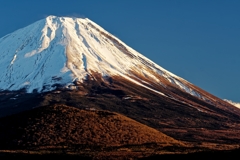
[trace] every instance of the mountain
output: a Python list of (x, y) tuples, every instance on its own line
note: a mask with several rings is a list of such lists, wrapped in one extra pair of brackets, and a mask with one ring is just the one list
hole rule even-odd
[[(92, 116), (107, 123), (115, 120), (98, 117), (98, 112), (109, 112), (133, 119), (127, 122), (132, 126), (132, 120), (152, 128), (147, 130), (155, 130), (164, 135), (169, 136), (169, 140), (186, 142), (199, 147), (212, 148), (231, 148), (239, 145), (240, 139), (239, 133), (240, 129), (240, 110), (229, 103), (207, 92), (176, 75), (166, 70), (133, 49), (95, 23), (86, 18), (77, 18), (48, 16), (48, 17), (0, 38), (0, 109), (0, 127), (6, 125), (9, 116), (15, 118), (9, 118), (14, 123), (9, 123), (13, 128), (19, 126), (18, 122), (23, 121), (27, 118), (32, 119), (30, 114), (36, 113), (35, 109), (50, 109), (46, 113), (55, 113), (55, 106), (67, 106), (65, 110), (73, 111), (71, 106), (84, 111), (90, 110), (96, 113), (84, 117)], [(39, 119), (32, 120), (30, 127), (34, 126), (38, 133), (41, 127)], [(78, 118), (79, 114), (74, 114), (72, 123), (79, 124)], [(34, 140), (34, 132), (23, 132)], [(55, 118), (59, 119), (62, 114), (54, 114)], [(7, 135), (7, 132), (0, 131), (0, 135)], [(51, 128), (44, 127), (45, 132)], [(16, 140), (10, 138), (9, 143)], [(120, 120), (120, 127), (124, 120)], [(59, 121), (55, 126), (61, 125)], [(92, 140), (89, 136), (88, 143)], [(24, 114), (28, 117), (19, 116)], [(63, 119), (70, 116), (65, 115)], [(42, 138), (44, 142), (48, 140)]]
[(14, 90), (25, 89), (29, 92), (37, 91), (40, 92), (54, 90), (58, 84), (69, 88), (76, 81), (81, 82), (88, 78), (94, 78), (94, 73), (101, 74), (102, 78), (117, 76), (123, 77), (128, 80), (136, 84), (144, 87), (163, 95), (164, 94), (154, 88), (145, 79), (156, 85), (163, 87), (167, 86), (166, 81), (190, 94), (203, 99), (208, 98), (201, 95), (193, 86), (183, 79), (167, 71), (156, 64), (131, 48), (96, 24), (88, 19), (49, 16), (45, 19), (39, 21), (29, 26), (11, 33), (0, 39), (1, 53), (1, 59), (0, 64), (3, 71), (0, 76), (3, 77), (0, 81), (0, 88), (3, 90)]
[(233, 105), (238, 108), (240, 108), (240, 103), (237, 103), (230, 100), (225, 99), (223, 100)]

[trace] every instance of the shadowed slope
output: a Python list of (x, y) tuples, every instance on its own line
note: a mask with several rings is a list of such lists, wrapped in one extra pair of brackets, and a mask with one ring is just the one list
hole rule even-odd
[(53, 105), (53, 106), (37, 108), (33, 110), (16, 115), (0, 119), (0, 140), (1, 148), (12, 147), (24, 147), (59, 146), (85, 145), (100, 146), (112, 146), (141, 144), (148, 143), (160, 143), (164, 146), (173, 145), (180, 145), (181, 143), (152, 128), (139, 123), (131, 119), (113, 112), (101, 111), (90, 111), (78, 109), (64, 105)]

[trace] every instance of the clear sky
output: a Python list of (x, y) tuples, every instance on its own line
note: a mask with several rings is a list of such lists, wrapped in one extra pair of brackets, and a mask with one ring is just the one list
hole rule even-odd
[(64, 16), (86, 17), (98, 24), (130, 46), (162, 67), (220, 98), (232, 100), (236, 102), (240, 102), (240, 14), (240, 0), (0, 0), (0, 37), (28, 25), (49, 15)]

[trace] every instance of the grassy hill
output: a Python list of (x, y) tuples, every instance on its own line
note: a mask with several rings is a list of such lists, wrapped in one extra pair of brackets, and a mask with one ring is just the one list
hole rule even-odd
[(84, 150), (84, 151), (97, 152), (105, 150), (113, 152), (116, 151), (134, 151), (132, 150), (145, 151), (150, 150), (157, 146), (157, 148), (162, 148), (172, 146), (184, 146), (182, 143), (154, 129), (133, 120), (125, 116), (115, 113), (107, 111), (98, 111), (96, 110), (92, 111), (88, 109), (84, 110), (64, 105), (52, 105), (50, 106), (40, 107), (29, 111), (6, 117), (0, 119), (0, 149), (3, 150), (45, 150), (63, 149), (66, 151), (72, 151), (72, 153), (78, 153)]

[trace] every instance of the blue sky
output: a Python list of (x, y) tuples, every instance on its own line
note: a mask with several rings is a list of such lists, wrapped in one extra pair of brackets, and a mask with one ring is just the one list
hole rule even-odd
[(130, 46), (156, 63), (171, 72), (183, 78), (220, 98), (224, 98), (232, 100), (236, 102), (240, 102), (240, 24), (240, 0), (147, 0), (65, 0), (1, 0), (0, 11), (0, 37), (1, 37), (15, 30), (26, 26), (49, 15), (64, 16), (87, 17), (98, 24)]

